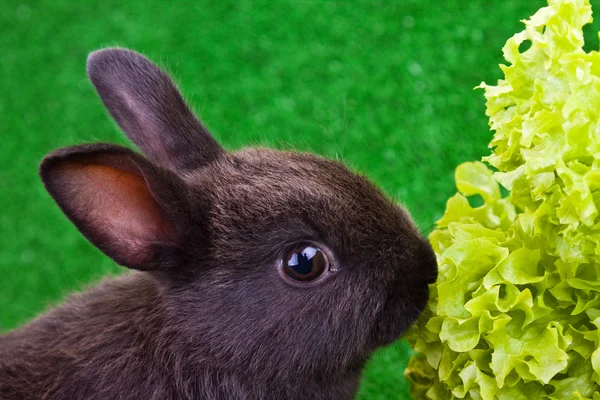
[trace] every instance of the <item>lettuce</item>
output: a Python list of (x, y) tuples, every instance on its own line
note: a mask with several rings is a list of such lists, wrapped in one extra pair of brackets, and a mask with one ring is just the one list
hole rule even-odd
[[(405, 372), (415, 398), (441, 399), (456, 398), (489, 399), (600, 399), (600, 180), (600, 52), (584, 52), (583, 26), (591, 21), (592, 10), (588, 0), (549, 0), (547, 5), (525, 22), (525, 30), (509, 39), (502, 50), (508, 65), (500, 65), (505, 77), (494, 86), (483, 84), (490, 127), (495, 132), (490, 145), (492, 152), (480, 162), (468, 162), (457, 167), (455, 177), (458, 193), (448, 200), (445, 213), (430, 236), (439, 263), (439, 279), (431, 288), (431, 300), (419, 321), (406, 337), (416, 351)], [(483, 206), (470, 206), (469, 198), (474, 196), (483, 199)], [(509, 190), (508, 196), (502, 197), (500, 185)], [(530, 47), (523, 52), (519, 47), (529, 41)]]

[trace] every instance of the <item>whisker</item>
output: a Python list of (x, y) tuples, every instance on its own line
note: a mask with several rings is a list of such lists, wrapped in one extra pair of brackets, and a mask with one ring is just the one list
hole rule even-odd
[(430, 258), (423, 261), (419, 264), (416, 266), (419, 267), (427, 263), (436, 259), (436, 255), (435, 255), (431, 257)]
[(345, 154), (345, 149), (347, 141), (348, 135), (348, 129), (347, 108), (347, 97), (345, 93), (343, 98), (344, 102), (344, 117), (343, 115), (344, 120), (343, 135), (342, 145), (341, 152), (343, 158)]
[(424, 230), (421, 231), (421, 233), (423, 236), (427, 236), (436, 228), (437, 224), (438, 223), (434, 223)]

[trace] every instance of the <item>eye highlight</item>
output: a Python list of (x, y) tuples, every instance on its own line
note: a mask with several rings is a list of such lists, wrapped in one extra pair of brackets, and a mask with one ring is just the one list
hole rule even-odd
[(314, 245), (305, 243), (296, 247), (285, 255), (282, 261), (282, 273), (284, 277), (292, 281), (302, 283), (307, 283), (315, 281), (320, 278), (329, 271), (329, 261), (325, 253), (319, 248)]

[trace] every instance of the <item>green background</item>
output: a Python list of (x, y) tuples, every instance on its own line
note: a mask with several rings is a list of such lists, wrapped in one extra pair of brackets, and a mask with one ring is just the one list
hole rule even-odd
[[(11, 329), (60, 301), (66, 294), (119, 269), (81, 237), (46, 194), (37, 176), (37, 165), (44, 154), (60, 146), (96, 141), (127, 142), (107, 116), (85, 75), (85, 62), (88, 52), (105, 46), (120, 45), (141, 51), (170, 71), (190, 103), (218, 139), (230, 149), (257, 144), (305, 150), (345, 160), (349, 165), (369, 176), (391, 196), (408, 206), (421, 228), (426, 231), (443, 212), (446, 199), (454, 193), (453, 169), (463, 161), (480, 159), (490, 139), (482, 92), (471, 90), (483, 80), (493, 84), (502, 74), (496, 65), (502, 61), (501, 48), (508, 38), (522, 29), (521, 21), (546, 3), (528, 0), (368, 1), (273, 0), (191, 1), (78, 2), (62, 0), (19, 2), (9, 0), (0, 6), (0, 331)], [(360, 399), (408, 399), (408, 388), (402, 373), (410, 352), (403, 342), (375, 354), (364, 376)], [(590, 48), (597, 48), (596, 26), (587, 28)]]

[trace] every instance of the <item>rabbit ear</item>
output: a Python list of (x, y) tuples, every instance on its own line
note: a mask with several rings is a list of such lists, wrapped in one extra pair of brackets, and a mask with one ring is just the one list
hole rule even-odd
[(96, 144), (63, 148), (46, 156), (40, 165), (40, 174), (46, 188), (62, 210), (89, 241), (118, 263), (130, 268), (144, 270), (155, 270), (165, 266), (165, 260), (177, 251), (179, 236), (172, 209), (182, 210), (181, 205), (173, 204), (185, 189), (184, 185), (176, 175), (168, 171), (159, 169), (129, 149), (115, 145)]
[(87, 63), (87, 72), (106, 108), (131, 141), (147, 155), (151, 160), (172, 170), (186, 171), (198, 168), (214, 159), (223, 152), (222, 148), (190, 110), (173, 82), (165, 73), (143, 56), (135, 52), (119, 48), (108, 48), (90, 53)]

